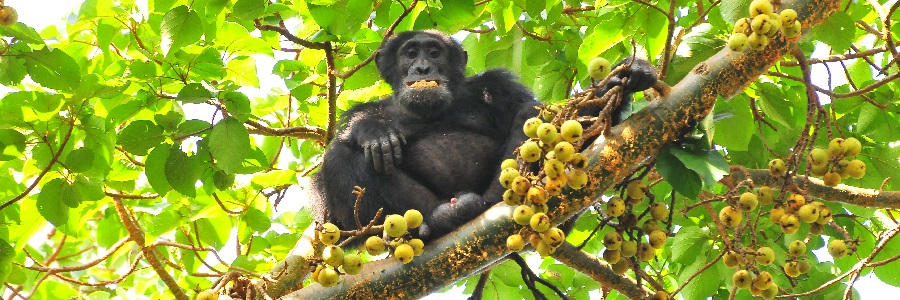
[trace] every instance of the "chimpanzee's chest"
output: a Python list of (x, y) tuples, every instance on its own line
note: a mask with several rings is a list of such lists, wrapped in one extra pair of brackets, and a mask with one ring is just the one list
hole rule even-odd
[(482, 193), (493, 180), (494, 174), (499, 165), (502, 149), (505, 143), (487, 117), (478, 115), (467, 115), (451, 124), (436, 124), (425, 130), (408, 144), (404, 150), (404, 160), (401, 167), (440, 196), (449, 197), (464, 192)]

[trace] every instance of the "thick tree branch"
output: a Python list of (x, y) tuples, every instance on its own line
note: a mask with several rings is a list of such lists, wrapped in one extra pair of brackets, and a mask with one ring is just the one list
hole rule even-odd
[[(577, 191), (566, 191), (566, 202), (555, 198), (550, 203), (552, 219), (557, 225), (587, 208), (605, 191), (632, 173), (659, 152), (663, 146), (683, 136), (697, 120), (709, 113), (718, 96), (733, 95), (752, 82), (784, 56), (792, 45), (782, 37), (777, 37), (765, 50), (739, 53), (724, 49), (698, 66), (678, 84), (672, 87), (670, 96), (652, 103), (612, 130), (609, 136), (597, 139), (585, 152), (591, 162), (586, 171), (593, 176), (584, 189)], [(424, 254), (405, 266), (395, 259), (387, 259), (367, 264), (359, 275), (343, 275), (336, 287), (324, 288), (317, 284), (287, 295), (282, 299), (306, 299), (339, 298), (355, 299), (414, 298), (429, 294), (463, 278), (480, 273), (483, 269), (506, 256), (505, 239), (520, 227), (511, 218), (511, 207), (499, 204), (454, 232), (427, 245)], [(841, 4), (838, 0), (820, 1), (784, 1), (783, 8), (793, 8), (798, 12), (803, 28), (810, 28), (823, 21)]]

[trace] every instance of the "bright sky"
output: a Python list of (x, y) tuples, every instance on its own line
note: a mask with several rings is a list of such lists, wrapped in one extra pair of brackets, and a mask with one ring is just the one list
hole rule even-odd
[[(6, 5), (14, 7), (19, 12), (19, 22), (22, 22), (40, 31), (47, 26), (55, 24), (62, 24), (64, 18), (66, 18), (71, 12), (75, 11), (82, 1), (70, 0), (4, 0)], [(869, 275), (861, 278), (854, 284), (862, 299), (883, 299), (888, 295), (896, 295), (900, 294), (900, 288), (887, 285), (883, 283), (870, 273)], [(823, 250), (816, 253), (821, 257), (823, 256), (828, 257), (828, 253)], [(835, 78), (834, 86), (838, 85), (843, 78)], [(258, 68), (262, 71), (271, 69), (271, 66)], [(454, 288), (452, 292), (461, 292), (463, 288)], [(813, 55), (817, 57), (819, 53), (826, 54), (826, 51), (818, 51)], [(826, 82), (819, 83), (816, 79), (818, 85), (823, 86), (828, 86)], [(436, 295), (432, 295), (431, 299), (438, 299), (442, 296)], [(823, 74), (817, 70), (813, 70), (814, 74)]]

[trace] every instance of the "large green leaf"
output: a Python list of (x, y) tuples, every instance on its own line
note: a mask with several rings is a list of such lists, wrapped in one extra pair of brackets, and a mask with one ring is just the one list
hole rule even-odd
[(671, 243), (672, 258), (676, 261), (687, 264), (692, 263), (697, 257), (697, 253), (705, 253), (700, 250), (709, 246), (704, 242), (710, 237), (703, 230), (696, 226), (686, 226), (677, 232)]
[(723, 146), (730, 151), (748, 151), (750, 140), (756, 129), (749, 104), (749, 100), (743, 93), (729, 101), (717, 101), (715, 108), (715, 129), (723, 133), (713, 135), (715, 143)]
[(238, 0), (234, 5), (232, 10), (235, 17), (241, 20), (246, 21), (251, 21), (262, 16), (265, 11), (265, 6), (268, 1), (262, 0)]
[[(688, 283), (687, 278), (698, 272), (707, 262), (703, 253), (698, 253), (697, 258), (690, 265), (683, 269), (679, 270), (678, 282), (683, 284), (687, 283), (681, 291), (681, 295), (687, 299), (704, 299), (714, 294), (722, 282), (722, 278), (719, 270), (716, 265), (706, 269)], [(727, 278), (731, 278), (729, 274)]]
[(657, 158), (656, 165), (657, 170), (677, 192), (689, 198), (695, 198), (698, 196), (703, 184), (697, 173), (686, 167), (682, 161), (671, 152), (672, 147), (666, 147), (661, 152)]
[(22, 82), (26, 74), (27, 76), (26, 60), (17, 57), (9, 56), (0, 56), (0, 85), (14, 86), (15, 85)]
[(26, 146), (26, 136), (16, 130), (8, 129), (0, 129), (0, 161), (4, 161), (11, 160), (23, 157)]
[(201, 83), (191, 83), (184, 86), (178, 94), (176, 99), (185, 103), (204, 103), (212, 98), (212, 93), (207, 90)]
[(21, 22), (17, 22), (11, 26), (0, 26), (0, 36), (12, 37), (26, 42), (30, 44), (44, 44), (44, 40), (37, 31)]
[(857, 29), (852, 19), (845, 12), (837, 11), (822, 24), (811, 29), (813, 38), (821, 41), (831, 46), (833, 52), (841, 53), (847, 51), (856, 36), (853, 32)]
[(244, 220), (250, 228), (252, 230), (256, 232), (263, 232), (267, 230), (271, 227), (272, 223), (271, 219), (263, 212), (258, 209), (251, 207), (246, 212), (244, 216)]
[(78, 87), (81, 81), (81, 74), (79, 66), (71, 56), (61, 50), (56, 49), (48, 50), (47, 48), (23, 54), (27, 62), (27, 67), (29, 75), (37, 82), (46, 87), (59, 90), (72, 91)]
[(240, 167), (243, 161), (250, 152), (250, 141), (249, 134), (247, 130), (240, 121), (233, 117), (229, 117), (221, 121), (214, 126), (209, 136), (209, 142), (210, 152), (216, 160), (217, 165), (223, 170), (229, 173), (235, 173), (236, 169)]
[(72, 151), (67, 156), (65, 161), (69, 171), (77, 173), (86, 171), (91, 169), (93, 165), (95, 157), (94, 151), (89, 148), (83, 147)]
[(146, 155), (150, 149), (162, 143), (165, 139), (163, 128), (151, 121), (147, 120), (138, 120), (130, 124), (121, 131), (118, 135), (118, 141), (122, 148), (133, 154), (140, 155)]
[(171, 144), (163, 144), (155, 147), (146, 158), (145, 163), (145, 174), (149, 183), (153, 189), (155, 191), (163, 197), (171, 188), (166, 175), (166, 166), (171, 148)]
[(202, 172), (200, 165), (196, 156), (189, 156), (178, 147), (172, 147), (169, 152), (165, 165), (165, 174), (168, 182), (174, 190), (184, 195), (192, 198), (196, 196), (196, 184)]
[(36, 207), (41, 216), (55, 226), (60, 226), (65, 225), (68, 220), (69, 206), (66, 205), (63, 200), (63, 186), (69, 184), (59, 177), (46, 183), (41, 188), (41, 192), (37, 195)]
[(585, 66), (594, 58), (602, 55), (602, 53), (621, 41), (625, 38), (622, 34), (623, 19), (616, 18), (605, 24), (595, 26), (591, 32), (584, 39), (578, 49), (578, 58)]
[(722, 155), (717, 150), (703, 151), (689, 151), (678, 148), (670, 147), (671, 153), (677, 157), (687, 168), (693, 171), (701, 176), (704, 182), (705, 186), (710, 187), (714, 186), (719, 180), (730, 172), (730, 166)]
[(183, 5), (174, 8), (168, 11), (163, 18), (160, 29), (162, 40), (162, 50), (166, 55), (170, 54), (172, 49), (176, 49), (198, 42), (203, 32), (203, 26), (200, 16), (194, 11)]

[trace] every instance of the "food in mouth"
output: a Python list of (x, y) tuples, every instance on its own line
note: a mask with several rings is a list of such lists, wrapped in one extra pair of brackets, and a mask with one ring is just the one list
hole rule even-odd
[(428, 80), (420, 80), (408, 84), (409, 87), (414, 88), (432, 88), (437, 87), (440, 85), (438, 81)]

